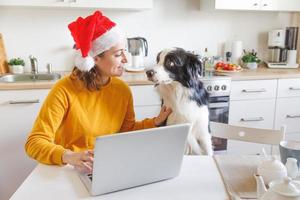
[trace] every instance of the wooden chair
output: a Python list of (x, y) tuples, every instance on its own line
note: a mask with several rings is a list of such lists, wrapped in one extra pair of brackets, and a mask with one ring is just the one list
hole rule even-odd
[[(280, 142), (280, 141), (284, 140), (285, 136), (285, 130), (286, 130), (285, 126), (282, 126), (280, 130), (263, 129), (257, 128), (253, 128), (243, 127), (231, 125), (220, 123), (214, 122), (210, 122), (210, 127), (212, 136), (216, 137), (223, 138), (230, 140), (236, 140), (246, 142), (274, 145), (278, 146)], [(271, 154), (273, 154), (273, 146), (271, 146)]]

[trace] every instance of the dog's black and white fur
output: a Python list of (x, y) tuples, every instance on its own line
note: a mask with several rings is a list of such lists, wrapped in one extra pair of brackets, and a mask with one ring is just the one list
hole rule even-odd
[(186, 152), (187, 154), (206, 155), (213, 155), (211, 137), (208, 129), (209, 123), (208, 94), (199, 78), (201, 77), (201, 70), (202, 66), (201, 63), (196, 56), (180, 48), (164, 50), (157, 55), (157, 66), (151, 69), (146, 72), (148, 79), (156, 84), (158, 92), (163, 100), (163, 104), (171, 108), (173, 112), (170, 115), (167, 120), (167, 125), (183, 123), (191, 123), (192, 125), (191, 131), (188, 136), (188, 146)]

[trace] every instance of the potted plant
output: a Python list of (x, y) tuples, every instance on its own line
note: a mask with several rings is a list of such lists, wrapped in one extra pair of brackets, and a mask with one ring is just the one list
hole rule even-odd
[(250, 53), (250, 51), (246, 52), (244, 49), (244, 54), (241, 59), (243, 63), (244, 66), (250, 69), (255, 69), (257, 68), (257, 64), (260, 63), (261, 60), (257, 57), (257, 51), (256, 53), (253, 49)]
[(9, 62), (8, 65), (9, 63), (10, 72), (16, 74), (24, 73), (24, 69), (25, 63), (23, 59), (19, 58), (12, 58), (12, 60), (11, 58)]

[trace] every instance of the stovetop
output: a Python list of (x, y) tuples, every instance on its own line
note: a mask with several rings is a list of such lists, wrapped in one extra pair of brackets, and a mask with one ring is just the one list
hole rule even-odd
[(230, 95), (231, 83), (231, 79), (229, 76), (223, 75), (218, 75), (211, 71), (205, 71), (205, 72), (201, 78), (202, 83), (203, 81), (204, 86), (206, 89), (210, 94), (210, 96), (228, 96)]

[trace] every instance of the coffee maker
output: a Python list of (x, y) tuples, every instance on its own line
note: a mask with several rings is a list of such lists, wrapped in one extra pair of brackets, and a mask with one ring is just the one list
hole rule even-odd
[(145, 57), (148, 55), (148, 44), (146, 39), (142, 37), (134, 37), (132, 38), (127, 38), (127, 43), (128, 53), (127, 57), (128, 63), (126, 67), (125, 67), (127, 71), (142, 71), (145, 69), (144, 62)]
[(287, 27), (285, 31), (282, 29), (278, 29), (269, 31), (268, 36), (268, 57), (267, 66), (270, 68), (296, 68), (299, 66), (296, 62), (297, 50), (298, 28), (299, 27)]

